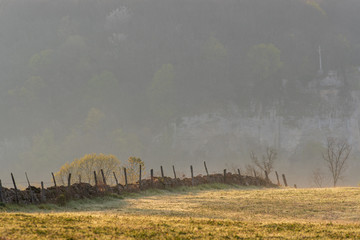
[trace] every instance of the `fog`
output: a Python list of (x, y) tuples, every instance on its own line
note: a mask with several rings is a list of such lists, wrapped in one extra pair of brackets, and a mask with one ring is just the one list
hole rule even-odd
[[(274, 169), (287, 175), (288, 182), (303, 187), (313, 186), (312, 175), (317, 168), (326, 176), (329, 186), (330, 180), (328, 170), (322, 157), (327, 137), (346, 139), (353, 148), (340, 185), (359, 185), (360, 106), (360, 1), (356, 0), (101, 0), (0, 0), (0, 178), (5, 186), (11, 184), (11, 171), (20, 183), (25, 180), (25, 170), (34, 183), (42, 181), (51, 185), (51, 172), (57, 172), (62, 165), (88, 153), (115, 154), (124, 164), (130, 156), (140, 157), (145, 163), (145, 169), (154, 168), (156, 174), (163, 165), (166, 175), (172, 175), (172, 164), (182, 174), (189, 176), (191, 164), (196, 174), (205, 174), (202, 162), (206, 161), (210, 172), (234, 171), (239, 168), (244, 174), (251, 161), (250, 152), (255, 152), (260, 160), (267, 148), (275, 149), (277, 153)], [(275, 183), (275, 174), (269, 176)]]

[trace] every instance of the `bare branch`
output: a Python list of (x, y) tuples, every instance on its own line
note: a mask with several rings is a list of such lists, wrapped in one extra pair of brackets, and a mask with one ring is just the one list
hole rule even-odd
[(319, 168), (315, 169), (312, 173), (312, 180), (316, 187), (320, 188), (323, 187), (324, 182), (325, 178), (321, 170), (319, 169), (321, 168)]
[(322, 154), (324, 160), (332, 176), (333, 182), (333, 186), (335, 187), (339, 179), (341, 178), (346, 166), (346, 163), (349, 157), (352, 148), (346, 140), (339, 140), (335, 138), (329, 137), (327, 139), (327, 146), (326, 153)]
[(262, 157), (262, 161), (259, 161), (256, 155), (252, 150), (250, 153), (250, 157), (253, 163), (257, 168), (261, 170), (261, 172), (265, 172), (265, 171), (269, 174), (273, 171), (274, 163), (277, 157), (277, 153), (276, 150), (268, 147), (266, 150), (265, 156), (264, 154)]

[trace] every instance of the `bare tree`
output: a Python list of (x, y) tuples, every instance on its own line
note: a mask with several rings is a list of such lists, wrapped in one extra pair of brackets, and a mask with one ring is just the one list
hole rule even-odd
[(325, 177), (323, 173), (320, 168), (316, 168), (312, 173), (312, 181), (315, 185), (315, 186), (319, 188), (323, 187), (324, 181), (325, 181)]
[(264, 172), (266, 171), (269, 175), (273, 170), (274, 163), (277, 157), (277, 153), (275, 149), (271, 148), (268, 147), (266, 150), (266, 154), (262, 156), (262, 161), (259, 161), (257, 157), (253, 151), (250, 153), (250, 157), (253, 163), (260, 169)]
[(245, 175), (249, 176), (258, 177), (263, 177), (263, 173), (259, 171), (256, 168), (253, 164), (247, 164), (245, 167)]
[(344, 172), (347, 160), (351, 151), (351, 147), (349, 143), (345, 140), (340, 140), (335, 138), (329, 137), (328, 136), (327, 141), (326, 152), (323, 153), (323, 158), (331, 174), (333, 182), (333, 186), (335, 187), (338, 181), (342, 176), (343, 172)]

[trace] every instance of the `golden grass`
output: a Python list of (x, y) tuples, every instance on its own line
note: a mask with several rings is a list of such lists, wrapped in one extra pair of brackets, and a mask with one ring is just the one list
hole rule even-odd
[(226, 239), (259, 238), (297, 239), (302, 238), (339, 239), (343, 238), (360, 239), (360, 188), (304, 189), (263, 189), (228, 187), (223, 186), (219, 189), (207, 188), (203, 191), (198, 188), (171, 192), (165, 191), (150, 191), (140, 194), (132, 195), (123, 199), (113, 198), (71, 202), (66, 208), (52, 208), (53, 213), (47, 210), (29, 213), (19, 212), (4, 212), (0, 214), (0, 236), (11, 239), (195, 239)]
[(332, 189), (272, 189), (246, 190), (232, 189), (207, 191), (183, 195), (179, 194), (169, 195), (165, 197), (161, 196), (155, 196), (138, 199), (130, 199), (126, 200), (127, 206), (124, 211), (144, 213), (155, 215), (184, 216), (191, 216), (221, 219), (229, 219), (243, 221), (281, 221), (285, 220), (308, 221), (323, 221), (360, 222), (360, 188), (334, 188)]

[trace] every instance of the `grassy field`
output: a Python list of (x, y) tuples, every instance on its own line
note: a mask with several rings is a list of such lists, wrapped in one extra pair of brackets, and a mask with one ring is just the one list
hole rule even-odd
[(109, 196), (103, 199), (86, 200), (70, 202), (64, 208), (53, 205), (43, 205), (27, 207), (11, 206), (2, 209), (0, 216), (0, 235), (5, 239), (155, 239), (231, 239), (253, 238), (258, 239), (266, 238), (285, 239), (313, 238), (324, 239), (360, 239), (360, 188), (302, 189), (271, 189), (247, 188), (217, 184), (200, 186), (193, 188), (179, 188), (175, 190), (153, 190), (144, 192), (140, 194), (130, 194), (121, 198)]

